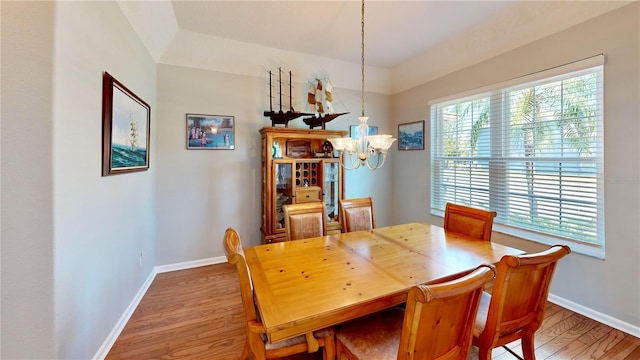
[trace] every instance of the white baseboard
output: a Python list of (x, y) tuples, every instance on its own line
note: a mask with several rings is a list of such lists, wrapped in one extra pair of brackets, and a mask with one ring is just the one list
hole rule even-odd
[(167, 272), (180, 270), (227, 262), (226, 257), (222, 256), (223, 257), (218, 257), (180, 263), (158, 266), (154, 267), (151, 273), (131, 302), (110, 333), (96, 353), (93, 358), (93, 360), (102, 360), (106, 357), (108, 353), (127, 323), (155, 278), (157, 274)]
[(640, 337), (640, 327), (625, 322), (581, 305), (553, 294), (549, 294), (548, 301), (563, 307), (594, 320), (619, 330), (636, 337)]
[(159, 266), (156, 266), (155, 269), (157, 273), (161, 273), (180, 270), (188, 269), (198, 267), (228, 262), (225, 256), (211, 258), (198, 260), (179, 263)]
[(101, 360), (105, 358), (137, 307), (153, 281), (157, 273), (154, 268), (135, 296), (110, 333), (96, 353), (93, 358), (95, 360)]

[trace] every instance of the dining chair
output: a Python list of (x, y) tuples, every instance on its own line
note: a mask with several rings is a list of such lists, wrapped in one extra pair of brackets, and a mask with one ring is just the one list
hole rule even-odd
[(283, 205), (285, 225), (286, 240), (288, 241), (313, 237), (327, 236), (327, 222), (326, 211), (324, 202), (304, 202), (306, 203), (287, 204)]
[(373, 201), (371, 197), (365, 197), (367, 198), (339, 199), (339, 208), (340, 218), (342, 225), (342, 232), (348, 232), (364, 230), (370, 230), (376, 228)]
[(302, 335), (286, 340), (272, 343), (267, 338), (264, 326), (259, 319), (257, 308), (254, 301), (253, 286), (250, 272), (239, 236), (236, 230), (232, 228), (228, 228), (225, 233), (224, 240), (224, 248), (228, 262), (236, 265), (240, 282), (240, 293), (246, 319), (246, 340), (240, 358), (246, 360), (251, 352), (256, 360), (261, 360), (279, 358), (305, 352), (316, 352), (320, 346), (324, 348), (323, 355), (323, 360), (332, 360), (335, 356), (334, 328), (329, 328), (316, 331), (311, 335)]
[(479, 360), (491, 360), (492, 349), (501, 345), (514, 356), (521, 358), (505, 345), (520, 338), (524, 359), (529, 360), (535, 360), (534, 345), (534, 334), (539, 328), (544, 318), (544, 312), (551, 280), (558, 260), (570, 253), (570, 247), (561, 245), (556, 245), (542, 252), (517, 256), (504, 256), (497, 265), (497, 273), (491, 294), (483, 293), (476, 321), (473, 337), (473, 344), (479, 348)]
[(406, 308), (396, 307), (381, 311), (352, 321), (339, 326), (336, 331), (336, 344), (337, 360), (400, 359), (430, 360), (435, 359), (467, 359), (471, 345), (472, 331), (484, 283), (493, 278), (495, 274), (495, 268), (491, 265), (482, 265), (466, 275), (446, 282), (432, 285), (415, 285), (408, 293)]
[(489, 211), (452, 203), (447, 203), (445, 209), (444, 222), (444, 226), (445, 231), (458, 233), (482, 240), (487, 241), (491, 240), (493, 220), (497, 213), (494, 211)]

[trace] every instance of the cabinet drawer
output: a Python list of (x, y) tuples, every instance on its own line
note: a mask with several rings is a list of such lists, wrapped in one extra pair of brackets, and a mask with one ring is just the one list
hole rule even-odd
[(310, 187), (296, 188), (296, 203), (312, 202), (321, 201), (321, 188), (317, 186), (308, 186)]

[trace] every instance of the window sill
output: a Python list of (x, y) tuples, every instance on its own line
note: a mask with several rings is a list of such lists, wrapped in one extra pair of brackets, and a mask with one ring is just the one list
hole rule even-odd
[(511, 227), (494, 223), (493, 227), (493, 231), (512, 236), (526, 240), (551, 246), (559, 244), (569, 246), (572, 252), (596, 258), (596, 259), (605, 260), (605, 250), (604, 246), (598, 245), (594, 245), (552, 236), (531, 231)]

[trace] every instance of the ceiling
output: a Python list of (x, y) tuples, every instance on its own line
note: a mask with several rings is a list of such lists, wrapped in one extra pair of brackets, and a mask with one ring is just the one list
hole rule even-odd
[[(282, 0), (190, 1), (179, 0), (145, 1), (116, 0), (135, 31), (155, 61), (160, 64), (174, 65), (251, 76), (266, 76), (267, 70), (283, 64), (301, 79), (317, 76), (318, 71), (329, 74), (337, 87), (360, 90), (361, 34), (361, 2), (357, 0), (291, 1)], [(631, 1), (498, 0), (459, 1), (455, 0), (368, 0), (365, 5), (365, 64), (367, 68), (367, 90), (387, 94), (402, 91), (561, 31), (624, 5)]]
[[(300, 1), (172, 1), (178, 28), (223, 38), (296, 52), (327, 57), (354, 63), (360, 63), (361, 49), (361, 1)], [(488, 19), (512, 5), (514, 1), (369, 1), (365, 3), (365, 60), (367, 65), (388, 68), (393, 67), (439, 44)]]

